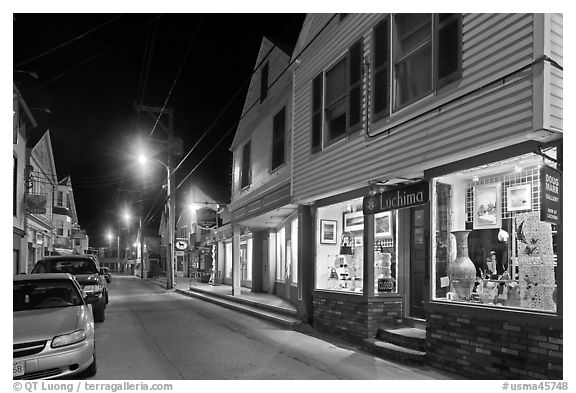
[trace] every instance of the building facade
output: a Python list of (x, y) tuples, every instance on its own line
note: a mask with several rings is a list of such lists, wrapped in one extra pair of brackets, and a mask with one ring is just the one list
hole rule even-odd
[(299, 303), (299, 264), (297, 256), (298, 244), (298, 210), (291, 200), (292, 117), (292, 80), (289, 66), (290, 56), (268, 39), (264, 37), (257, 57), (255, 69), (245, 101), (243, 112), (231, 149), (233, 153), (232, 194), (229, 210), (231, 214), (232, 240), (231, 248), (232, 258), (231, 276), (234, 293), (239, 293), (241, 285), (255, 292), (266, 292)]
[(57, 176), (49, 131), (45, 131), (37, 138), (28, 138), (28, 169), (26, 182), (25, 205), (27, 216), (27, 224), (26, 228), (28, 244), (27, 255), (27, 271), (31, 270), (37, 260), (54, 253), (55, 229), (53, 220), (54, 192), (57, 187)]
[(313, 326), (357, 342), (374, 337), (379, 327), (416, 326), (426, 330), (426, 356), (430, 365), (472, 378), (562, 378), (562, 219), (561, 208), (562, 136), (562, 14), (308, 14), (293, 54), (293, 119), (292, 196), (300, 211), (300, 255), (305, 276), (309, 275)]
[(35, 128), (37, 124), (34, 118), (21, 95), (16, 85), (13, 85), (13, 181), (12, 185), (13, 199), (13, 274), (27, 273), (27, 256), (28, 242), (26, 232), (27, 215), (26, 211), (25, 198), (27, 191), (26, 185), (27, 151), (26, 147), (27, 139), (27, 135), (30, 129)]

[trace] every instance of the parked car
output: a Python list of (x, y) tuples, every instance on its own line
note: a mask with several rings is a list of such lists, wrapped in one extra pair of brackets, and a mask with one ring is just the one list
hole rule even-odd
[(109, 283), (111, 282), (111, 276), (110, 269), (107, 267), (102, 267), (101, 270), (103, 272), (106, 282)]
[(107, 285), (103, 271), (101, 271), (97, 258), (91, 255), (64, 255), (60, 256), (45, 257), (36, 262), (31, 272), (32, 274), (39, 273), (69, 273), (74, 276), (81, 286), (86, 295), (93, 295), (98, 298), (93, 305), (94, 322), (103, 322), (105, 319), (105, 309), (108, 302), (108, 290)]
[(13, 379), (48, 379), (71, 375), (94, 376), (97, 370), (95, 352), (94, 322), (90, 303), (97, 301), (97, 296), (93, 294), (84, 297), (81, 287), (72, 275), (65, 273), (59, 274), (39, 274), (17, 275), (13, 276)]

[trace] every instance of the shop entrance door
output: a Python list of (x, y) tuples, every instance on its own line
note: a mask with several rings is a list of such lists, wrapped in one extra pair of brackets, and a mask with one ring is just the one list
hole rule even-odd
[(425, 228), (425, 212), (423, 207), (418, 207), (410, 209), (410, 258), (409, 275), (410, 279), (409, 286), (409, 299), (408, 316), (412, 318), (425, 319), (424, 304), (425, 265), (426, 261)]
[(291, 284), (291, 257), (292, 259), (291, 252), (291, 240), (287, 240), (285, 246), (285, 261), (284, 265), (285, 271), (285, 287), (286, 285), (285, 297), (286, 299), (290, 299)]

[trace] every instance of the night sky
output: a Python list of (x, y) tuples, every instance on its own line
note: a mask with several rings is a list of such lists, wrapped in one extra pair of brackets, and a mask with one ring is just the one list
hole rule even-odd
[[(88, 231), (91, 246), (106, 246), (105, 230), (119, 226), (121, 212), (125, 206), (134, 210), (137, 197), (129, 190), (143, 190), (144, 215), (149, 217), (148, 227), (158, 227), (160, 217), (157, 200), (166, 170), (160, 167), (152, 168), (144, 176), (135, 159), (142, 138), (150, 134), (155, 124), (146, 113), (137, 114), (135, 103), (161, 108), (175, 85), (166, 106), (174, 109), (174, 133), (183, 140), (183, 156), (176, 159), (177, 164), (190, 151), (205, 132), (209, 131), (176, 172), (176, 186), (188, 175), (185, 183), (177, 192), (177, 198), (183, 198), (188, 185), (229, 188), (231, 179), (231, 153), (229, 149), (238, 123), (262, 38), (266, 36), (281, 47), (293, 50), (305, 14), (13, 14), (13, 70), (37, 72), (38, 80), (23, 72), (14, 71), (13, 78), (31, 109), (39, 125), (35, 132), (50, 130), (58, 179), (71, 176), (80, 226)], [(190, 176), (191, 171), (221, 139), (223, 140)], [(162, 139), (167, 138), (159, 126), (152, 137)], [(163, 159), (161, 145), (155, 145), (157, 157)], [(49, 108), (50, 114), (41, 108)]]

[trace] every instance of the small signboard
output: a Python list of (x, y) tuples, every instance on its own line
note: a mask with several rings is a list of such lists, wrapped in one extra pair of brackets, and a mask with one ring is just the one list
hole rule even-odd
[(561, 201), (562, 193), (562, 173), (548, 166), (544, 165), (540, 170), (540, 211), (541, 215), (540, 220), (554, 224), (562, 223)]
[(372, 214), (421, 205), (429, 203), (429, 183), (425, 180), (405, 186), (400, 187), (374, 195), (371, 195), (364, 198), (363, 203), (363, 211), (364, 215)]

